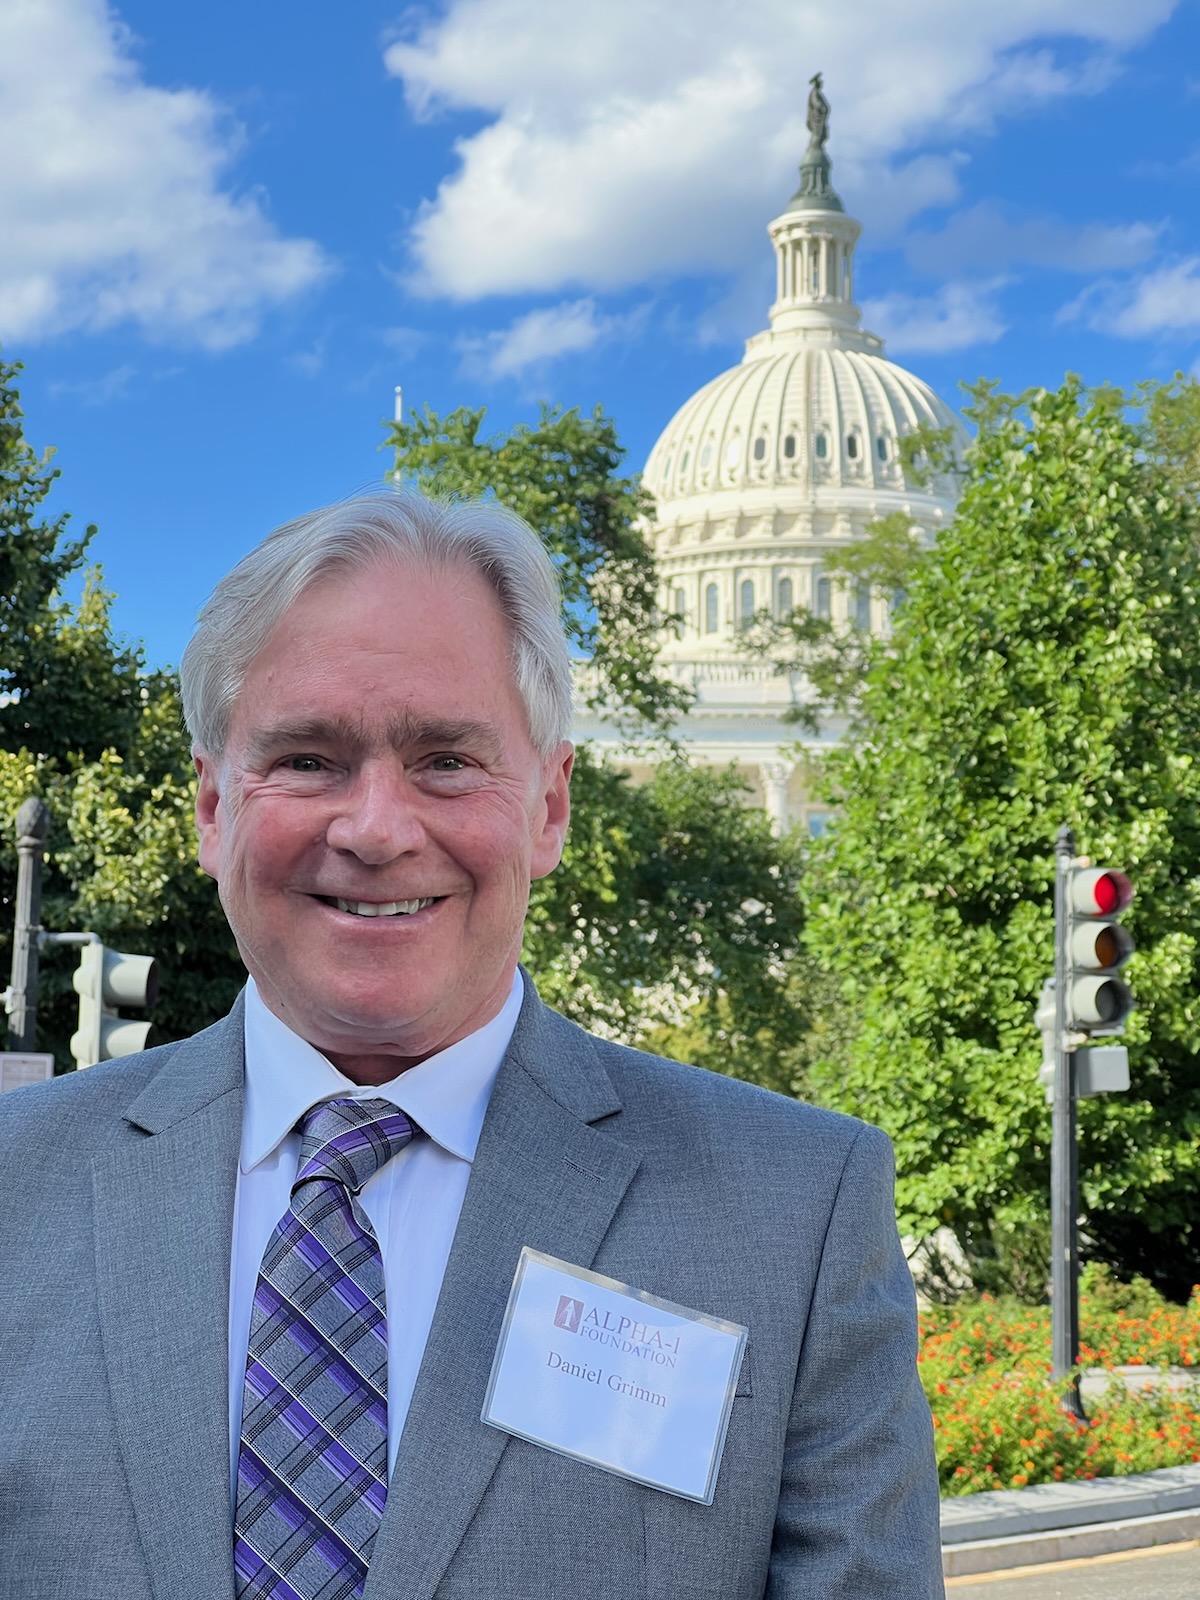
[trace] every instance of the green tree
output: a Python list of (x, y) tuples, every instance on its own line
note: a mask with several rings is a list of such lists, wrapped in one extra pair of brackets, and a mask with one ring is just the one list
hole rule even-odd
[(537, 427), (521, 424), (505, 436), (480, 437), (485, 411), (461, 408), (442, 418), (431, 411), (390, 427), (397, 477), (439, 497), (494, 497), (524, 518), (539, 534), (559, 570), (572, 646), (592, 663), (593, 673), (584, 680), (585, 697), (634, 732), (663, 732), (687, 704), (690, 697), (663, 677), (656, 666), (656, 567), (642, 529), (653, 507), (638, 478), (619, 474), (625, 453), (612, 422), (598, 407), (591, 417), (544, 407)]
[(1152, 382), (1141, 385), (1135, 393), (1135, 400), (1145, 417), (1148, 450), (1179, 494), (1195, 497), (1200, 479), (1200, 382), (1194, 377), (1177, 372), (1169, 383)]
[[(0, 813), (8, 820), (0, 863), (10, 900), (16, 875), (11, 822), (24, 796), (39, 793), (51, 809), (52, 824), (44, 871), (43, 924), (54, 931), (92, 929), (111, 947), (156, 956), (163, 986), (152, 1016), (156, 1041), (181, 1037), (215, 1020), (226, 1011), (245, 978), (213, 884), (196, 865), (192, 770), (173, 674), (148, 672), (132, 683), (123, 715), (129, 730), (119, 746), (58, 754), (24, 748), (0, 752)], [(78, 953), (66, 948), (49, 949), (42, 954), (38, 1020), (39, 1047), (54, 1051), (60, 1070), (70, 1068), (69, 1040), (76, 1023), (77, 1001), (70, 983)], [(78, 641), (70, 614), (60, 620), (64, 656)], [(5, 918), (2, 960), (10, 959), (11, 904)], [(99, 632), (84, 642), (100, 672)], [(94, 611), (78, 632), (97, 629)]]
[(585, 748), (579, 752), (572, 784), (573, 816), (563, 861), (557, 872), (535, 884), (523, 953), (546, 999), (587, 1027), (775, 1088), (791, 1087), (779, 1057), (802, 1025), (787, 966), (799, 940), (798, 853), (790, 843), (773, 838), (765, 814), (748, 808), (736, 774), (692, 767), (679, 757), (663, 761), (650, 781), (641, 785)]
[[(6, 697), (5, 713), (20, 694), (36, 684), (36, 665), (29, 662), (27, 647), (31, 631), (43, 624), (64, 581), (81, 566), (92, 527), (78, 541), (65, 539), (67, 516), (43, 517), (42, 506), (59, 474), (50, 464), (52, 452), (37, 453), (25, 440), (20, 396), (16, 386), (22, 365), (0, 361), (0, 693)], [(8, 728), (0, 721), (0, 741)]]
[(17, 381), (21, 365), (0, 362), (0, 750), (28, 749), (56, 759), (83, 751), (91, 756), (130, 737), (136, 717), (137, 685), (142, 664), (140, 652), (116, 645), (109, 627), (109, 601), (96, 572), (89, 575), (80, 604), (73, 608), (60, 599), (64, 583), (82, 570), (95, 527), (89, 526), (80, 540), (67, 538), (68, 516), (46, 517), (42, 508), (59, 474), (51, 465), (52, 451), (36, 452), (25, 439)]
[[(123, 747), (106, 749), (96, 760), (73, 762), (56, 800), (63, 827), (54, 862), (65, 883), (58, 904), (61, 926), (89, 927), (115, 948), (155, 955), (160, 965), (161, 994), (152, 1014), (156, 1041), (183, 1037), (218, 1019), (229, 1009), (246, 977), (213, 882), (198, 866), (194, 815), (195, 784), (174, 674), (154, 673), (143, 678), (135, 729)], [(59, 1026), (73, 1025), (73, 994), (69, 993)], [(69, 990), (70, 969), (59, 961), (57, 981)]]
[[(58, 474), (24, 437), (16, 364), (0, 363), (0, 813), (5, 823), (0, 850), (0, 962), (10, 962), (16, 865), (12, 823), (22, 799), (33, 793), (45, 799), (53, 816), (43, 879), (43, 924), (54, 931), (93, 929), (114, 947), (156, 955), (163, 969), (163, 995), (153, 1014), (157, 1038), (174, 1038), (212, 1021), (226, 1008), (241, 982), (241, 970), (212, 885), (195, 866), (191, 767), (173, 674), (146, 672), (142, 651), (115, 638), (99, 569), (84, 567), (94, 527), (77, 540), (67, 537), (68, 517), (45, 518), (41, 508)], [(51, 948), (42, 955), (38, 1021), (39, 1045), (54, 1051), (60, 1068), (70, 1066), (68, 1042), (75, 1025), (76, 999), (70, 984), (77, 953)], [(84, 582), (77, 605), (62, 599), (63, 585), (80, 574)]]
[(1165, 468), (1150, 419), (1126, 413), (1122, 397), (1067, 381), (1060, 390), (1006, 398), (981, 385), (973, 406), (979, 434), (958, 518), (916, 568), (888, 650), (870, 666), (856, 736), (826, 769), (840, 822), (813, 853), (804, 884), (808, 946), (832, 984), (836, 1001), (796, 1059), (812, 1091), (828, 1103), (881, 1122), (896, 1139), (902, 1226), (913, 1237), (953, 1228), (980, 1286), (1041, 1287), (1047, 1229), (1049, 1113), (1036, 1079), (1040, 1045), (1031, 1016), (1052, 963), (1053, 840), (1062, 821), (1074, 826), (1081, 852), (1129, 869), (1139, 894), (1127, 922), (1139, 945), (1128, 971), (1139, 1005), (1128, 1027), (1133, 1092), (1082, 1103), (1080, 1171), (1089, 1251), (1127, 1275), (1139, 1270), (1179, 1297), (1200, 1277), (1200, 1238), (1194, 1198), (1200, 1171), (1200, 1095), (1197, 908), (1200, 901), (1200, 574), (1197, 502)]

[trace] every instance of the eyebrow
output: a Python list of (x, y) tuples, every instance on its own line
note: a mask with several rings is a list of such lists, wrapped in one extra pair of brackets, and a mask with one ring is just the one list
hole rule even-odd
[[(284, 749), (303, 749), (307, 747), (335, 747), (359, 755), (377, 743), (362, 721), (347, 719), (300, 718), (276, 723), (253, 732), (247, 740), (247, 752), (252, 759), (269, 757)], [(387, 744), (398, 753), (414, 749), (465, 749), (484, 756), (499, 756), (502, 741), (491, 722), (469, 719), (423, 719), (402, 715), (391, 721), (386, 731)]]

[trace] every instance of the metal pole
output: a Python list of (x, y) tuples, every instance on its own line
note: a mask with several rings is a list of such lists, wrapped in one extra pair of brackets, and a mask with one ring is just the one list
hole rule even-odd
[[(1058, 1383), (1074, 1371), (1078, 1357), (1078, 1173), (1076, 1111), (1075, 1056), (1068, 1042), (1068, 998), (1070, 978), (1068, 889), (1076, 842), (1071, 828), (1065, 825), (1059, 831), (1056, 847), (1055, 911), (1055, 1018), (1051, 1169), (1051, 1251), (1052, 1379)], [(1064, 1410), (1081, 1421), (1086, 1421), (1076, 1376), (1063, 1396)]]
[(40, 930), (42, 860), (50, 823), (50, 811), (42, 799), (30, 797), (23, 802), (17, 815), (18, 876), (11, 978), (8, 1000), (9, 1017), (7, 1047), (11, 1051), (32, 1052), (35, 1048), (38, 977), (38, 934)]

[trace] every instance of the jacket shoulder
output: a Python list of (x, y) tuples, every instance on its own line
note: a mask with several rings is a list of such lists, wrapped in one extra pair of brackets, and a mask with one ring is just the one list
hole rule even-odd
[(126, 1114), (163, 1073), (186, 1075), (204, 1071), (214, 1051), (228, 1052), (232, 1029), (240, 1027), (240, 1007), (233, 1013), (195, 1035), (158, 1046), (121, 1059), (104, 1062), (0, 1095), (0, 1160), (7, 1164), (20, 1150), (34, 1149), (43, 1168), (49, 1163), (73, 1166), (83, 1151), (99, 1149), (125, 1131)]
[(624, 1116), (639, 1120), (691, 1122), (693, 1126), (726, 1130), (740, 1142), (757, 1138), (794, 1144), (797, 1140), (819, 1144), (826, 1150), (847, 1153), (855, 1143), (877, 1144), (881, 1152), (890, 1151), (890, 1142), (881, 1130), (850, 1115), (821, 1108), (715, 1071), (648, 1053), (598, 1036), (547, 1009), (553, 1031), (577, 1059), (585, 1055), (609, 1078), (620, 1099)]

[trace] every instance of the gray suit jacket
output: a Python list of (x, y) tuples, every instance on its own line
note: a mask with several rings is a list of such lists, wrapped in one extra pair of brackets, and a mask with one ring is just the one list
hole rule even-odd
[[(492, 1097), (388, 1497), (366, 1591), (367, 1600), (639, 1600), (652, 1594), (678, 1600), (921, 1600), (942, 1594), (931, 1425), (916, 1378), (913, 1288), (895, 1236), (889, 1144), (876, 1130), (731, 1081), (596, 1040), (540, 1005), (530, 989)], [(195, 1038), (2, 1097), (0, 1114), (0, 1600), (232, 1600), (226, 1325), (233, 1190), (240, 1135), (243, 1058), (241, 1008)], [(750, 1328), (713, 1506), (703, 1507), (563, 1458), (480, 1423), (483, 1395), (518, 1254), (524, 1244)]]

